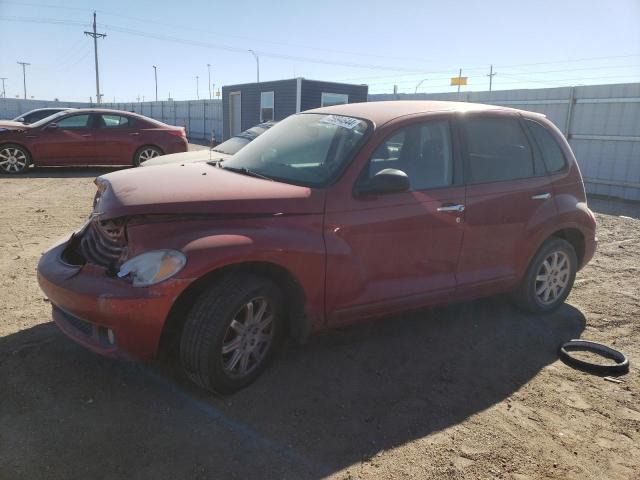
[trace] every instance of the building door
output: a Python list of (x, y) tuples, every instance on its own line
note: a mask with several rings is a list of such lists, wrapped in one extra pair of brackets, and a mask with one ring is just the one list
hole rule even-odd
[(230, 132), (230, 136), (234, 136), (238, 134), (242, 131), (241, 116), (241, 92), (231, 92), (229, 98), (229, 106)]

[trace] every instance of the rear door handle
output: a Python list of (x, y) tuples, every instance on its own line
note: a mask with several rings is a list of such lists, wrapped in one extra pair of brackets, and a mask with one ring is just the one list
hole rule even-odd
[(464, 212), (465, 208), (465, 206), (461, 204), (457, 204), (455, 205), (444, 205), (440, 207), (436, 208), (438, 212), (460, 212), (458, 213)]
[(91, 134), (81, 134), (82, 137), (90, 137), (93, 135)]
[(531, 199), (536, 200), (546, 200), (550, 198), (551, 196), (551, 194), (547, 192), (548, 193), (537, 194), (532, 196)]
[(132, 136), (136, 136), (140, 135), (139, 132), (131, 132), (130, 135)]

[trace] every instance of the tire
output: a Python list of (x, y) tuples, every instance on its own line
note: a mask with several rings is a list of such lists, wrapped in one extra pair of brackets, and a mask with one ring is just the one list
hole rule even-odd
[[(589, 372), (603, 375), (614, 374), (624, 374), (629, 372), (629, 361), (623, 353), (602, 344), (585, 340), (574, 339), (561, 345), (559, 352), (560, 358), (566, 363), (578, 369)], [(590, 362), (574, 357), (569, 353), (573, 351), (589, 351), (610, 359), (615, 361), (616, 365), (598, 364)]]
[(7, 174), (20, 174), (26, 172), (31, 162), (31, 158), (29, 152), (22, 146), (14, 144), (4, 144), (0, 146), (0, 172)]
[[(222, 394), (230, 394), (249, 385), (261, 374), (271, 360), (281, 342), (284, 326), (284, 306), (282, 292), (271, 280), (251, 274), (238, 272), (223, 277), (204, 291), (197, 300), (189, 312), (182, 332), (180, 344), (180, 357), (184, 372), (193, 382), (205, 389)], [(255, 319), (264, 323), (271, 317), (271, 323), (265, 327), (250, 321), (249, 307), (251, 303)], [(260, 319), (261, 306), (260, 300), (265, 300), (267, 304)], [(253, 328), (246, 328), (248, 323)], [(224, 353), (223, 345), (228, 351)]]
[[(534, 313), (548, 313), (554, 311), (563, 304), (572, 289), (577, 269), (577, 257), (573, 246), (565, 240), (553, 236), (541, 246), (531, 262), (518, 288), (514, 293), (512, 298), (515, 304), (525, 310)], [(553, 264), (555, 258), (558, 264)]]
[(134, 167), (139, 167), (144, 161), (163, 155), (163, 152), (157, 147), (150, 145), (146, 145), (139, 148), (134, 155), (133, 164)]

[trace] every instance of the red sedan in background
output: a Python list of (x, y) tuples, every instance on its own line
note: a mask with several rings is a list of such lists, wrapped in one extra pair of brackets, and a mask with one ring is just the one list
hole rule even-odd
[(30, 164), (41, 166), (114, 165), (129, 165), (138, 166), (141, 162), (160, 155), (187, 151), (188, 145), (184, 128), (172, 126), (137, 114), (115, 110), (97, 109), (76, 109), (69, 111), (65, 111), (29, 125), (17, 125), (12, 122), (0, 122), (0, 172), (14, 174), (26, 172)]

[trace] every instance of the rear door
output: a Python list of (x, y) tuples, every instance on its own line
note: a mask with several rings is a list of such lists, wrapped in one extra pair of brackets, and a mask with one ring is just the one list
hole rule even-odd
[(95, 117), (90, 113), (82, 113), (58, 118), (45, 126), (40, 130), (38, 143), (34, 148), (34, 155), (40, 165), (80, 165), (93, 163), (95, 156), (95, 144), (93, 123)]
[(384, 314), (425, 305), (437, 298), (453, 297), (456, 285), (455, 273), (462, 239), (461, 213), (452, 207), (463, 204), (464, 196), (459, 157), (449, 118), (419, 122), (414, 121), (397, 129), (378, 145), (358, 180), (364, 182), (383, 169), (392, 168), (405, 171), (411, 183), (411, 190), (406, 192), (344, 199), (337, 203), (332, 203), (329, 197), (325, 219), (325, 240), (327, 248), (327, 268), (326, 305), (330, 323), (337, 324), (357, 318)]
[(516, 284), (527, 265), (530, 253), (528, 246), (542, 224), (555, 215), (555, 205), (552, 199), (549, 181), (542, 159), (534, 152), (519, 114), (513, 113), (467, 115), (458, 119), (463, 143), (466, 191), (464, 233), (464, 238), (457, 270), (458, 295), (467, 298), (481, 296), (501, 291)]
[(96, 162), (101, 164), (116, 165), (128, 165), (132, 164), (134, 153), (140, 143), (140, 132), (136, 124), (136, 119), (125, 115), (106, 113), (96, 114), (95, 146), (96, 150)]

